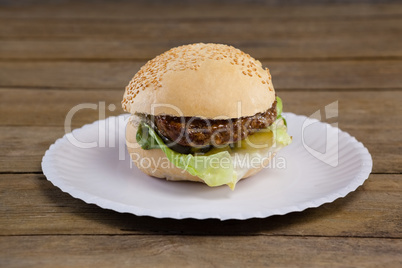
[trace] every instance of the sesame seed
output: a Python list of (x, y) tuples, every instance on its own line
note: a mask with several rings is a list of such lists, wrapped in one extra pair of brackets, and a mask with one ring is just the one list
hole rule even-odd
[[(140, 91), (145, 91), (146, 88), (157, 90), (161, 90), (162, 86), (163, 75), (169, 71), (198, 70), (206, 59), (217, 60), (229, 59), (222, 62), (224, 64), (238, 65), (245, 67), (239, 69), (243, 75), (247, 75), (251, 77), (254, 75), (262, 79), (260, 72), (262, 71), (261, 63), (252, 58), (251, 56), (231, 46), (216, 44), (205, 44), (199, 43), (196, 44), (181, 46), (173, 48), (148, 61), (134, 76), (127, 87), (125, 97), (123, 100), (124, 104), (123, 108), (126, 109), (134, 102), (135, 95), (136, 97)], [(268, 73), (268, 78), (261, 81), (264, 84), (269, 84), (271, 77), (267, 68), (265, 69)], [(268, 90), (273, 90), (273, 87)]]

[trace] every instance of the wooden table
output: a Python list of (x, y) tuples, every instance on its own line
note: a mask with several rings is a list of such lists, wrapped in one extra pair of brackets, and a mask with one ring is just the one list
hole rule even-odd
[[(248, 266), (401, 267), (402, 263), (402, 153), (402, 3), (314, 4), (294, 4), (290, 5), (234, 2), (225, 4), (205, 3), (119, 3), (71, 1), (44, 1), (40, 4), (30, 2), (0, 1), (0, 213), (0, 267), (19, 267), (28, 266), (49, 267), (104, 266), (108, 267), (181, 266)], [(231, 44), (249, 53), (270, 68), (277, 93), (283, 98), (286, 111), (309, 115), (335, 101), (339, 101), (338, 126), (364, 143), (371, 153), (374, 161), (373, 172), (363, 186), (346, 197), (314, 209), (261, 219), (231, 220), (158, 219), (118, 213), (87, 204), (70, 196), (52, 185), (41, 172), (42, 155), (53, 142), (64, 134), (64, 120), (68, 111), (77, 104), (105, 102), (119, 107), (113, 112), (108, 111), (106, 116), (121, 114), (120, 103), (125, 86), (137, 70), (149, 59), (174, 46), (201, 41)], [(73, 126), (78, 127), (98, 119), (98, 112), (88, 109), (78, 113), (73, 119)]]

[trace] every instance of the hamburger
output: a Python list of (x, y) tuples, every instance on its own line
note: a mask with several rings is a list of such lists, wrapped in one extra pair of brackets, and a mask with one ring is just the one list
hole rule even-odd
[(251, 176), (267, 166), (277, 151), (291, 143), (291, 138), (288, 134), (286, 122), (282, 115), (282, 102), (275, 92), (269, 70), (249, 55), (231, 46), (220, 44), (209, 44), (199, 43), (175, 47), (147, 62), (135, 75), (126, 88), (122, 102), (123, 109), (131, 114), (126, 130), (126, 140), (127, 148), (132, 160), (138, 168), (148, 175), (173, 181), (193, 181), (202, 182), (212, 187), (226, 185), (233, 189), (238, 181)]

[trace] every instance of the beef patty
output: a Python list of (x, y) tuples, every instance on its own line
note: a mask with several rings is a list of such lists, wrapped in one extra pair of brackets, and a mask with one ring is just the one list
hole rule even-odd
[(157, 132), (173, 142), (183, 146), (200, 147), (211, 146), (209, 145), (218, 146), (233, 143), (246, 138), (249, 135), (272, 124), (276, 119), (277, 114), (276, 109), (276, 100), (270, 109), (264, 112), (255, 114), (254, 116), (250, 116), (230, 119), (205, 119), (197, 117), (179, 117), (167, 115), (162, 115), (154, 116), (153, 120), (147, 115), (147, 120), (152, 120)]

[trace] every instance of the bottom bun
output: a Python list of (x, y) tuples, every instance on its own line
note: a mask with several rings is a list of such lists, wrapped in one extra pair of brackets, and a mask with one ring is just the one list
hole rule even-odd
[[(168, 159), (161, 149), (143, 150), (136, 140), (136, 135), (138, 128), (131, 122), (127, 123), (126, 136), (127, 149), (133, 162), (141, 171), (150, 176), (165, 179), (171, 181), (185, 181), (204, 182), (200, 177), (195, 176), (184, 170), (173, 165)], [(257, 173), (267, 166), (274, 155), (275, 154), (271, 154), (270, 157), (266, 157), (260, 165), (256, 167), (241, 170), (240, 180), (251, 176)]]

